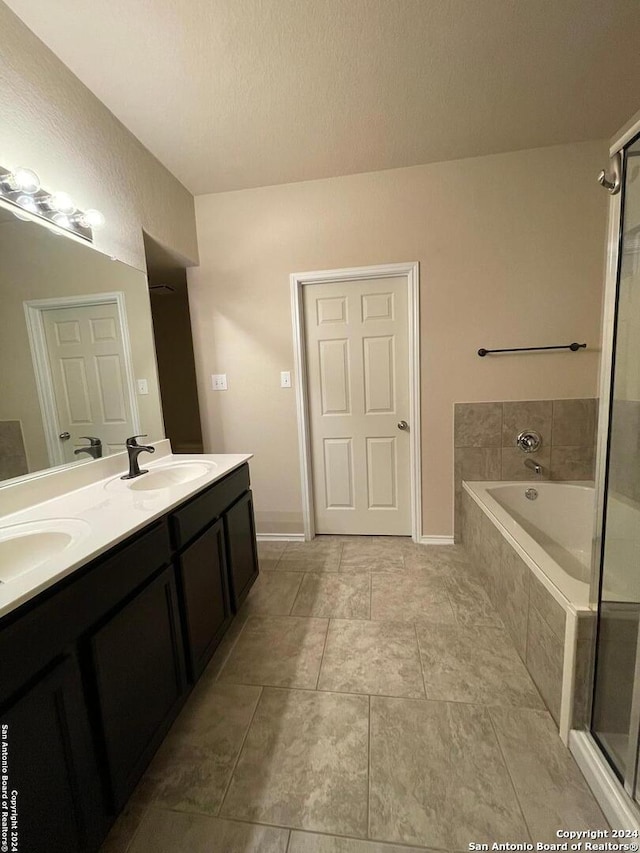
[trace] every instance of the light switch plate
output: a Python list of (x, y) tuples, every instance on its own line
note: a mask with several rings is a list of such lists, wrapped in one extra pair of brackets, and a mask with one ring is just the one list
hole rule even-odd
[(148, 381), (145, 379), (138, 379), (137, 382), (138, 393), (141, 395), (148, 395), (149, 392), (148, 387)]
[(291, 371), (282, 371), (280, 375), (280, 388), (291, 388)]
[(212, 389), (217, 391), (224, 390), (228, 390), (227, 379), (227, 374), (212, 374), (211, 377)]

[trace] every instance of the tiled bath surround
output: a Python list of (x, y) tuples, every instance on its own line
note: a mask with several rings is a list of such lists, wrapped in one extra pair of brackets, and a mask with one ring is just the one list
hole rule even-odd
[[(581, 399), (456, 403), (454, 407), (454, 437), (455, 533), (456, 541), (460, 541), (460, 516), (462, 493), (462, 481), (519, 480), (551, 479), (560, 481), (573, 480), (590, 480), (594, 477), (596, 429), (597, 425), (597, 401), (594, 397)], [(534, 430), (542, 436), (542, 445), (539, 451), (527, 455), (515, 445), (517, 436), (522, 430)], [(544, 468), (539, 476), (523, 465), (527, 457)]]
[(585, 725), (588, 706), (587, 688), (594, 614), (589, 610), (578, 610), (567, 602), (565, 608), (556, 600), (490, 519), (467, 492), (463, 491), (461, 498), (461, 538), (493, 604), (509, 632), (517, 651), (541, 694), (562, 734), (565, 738), (569, 728), (581, 728)]

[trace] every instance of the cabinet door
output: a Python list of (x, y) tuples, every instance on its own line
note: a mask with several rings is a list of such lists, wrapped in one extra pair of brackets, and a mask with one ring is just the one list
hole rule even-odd
[(91, 652), (112, 794), (116, 810), (123, 806), (176, 715), (185, 689), (183, 653), (173, 569), (165, 569), (91, 637)]
[[(73, 853), (77, 851), (96, 850), (105, 826), (105, 813), (97, 768), (76, 660), (66, 657), (42, 677), (0, 717), (0, 739), (3, 789), (7, 775), (7, 797), (2, 796), (3, 822), (7, 815), (9, 833), (7, 849), (23, 851), (48, 851), (52, 853)], [(15, 813), (16, 847), (11, 844), (12, 820)]]
[(227, 552), (231, 585), (232, 604), (236, 613), (258, 575), (258, 564), (252, 496), (251, 491), (247, 491), (225, 514), (224, 519), (227, 544)]
[(185, 632), (190, 675), (194, 681), (198, 678), (223, 636), (231, 618), (231, 612), (227, 581), (227, 570), (223, 521), (218, 521), (190, 545), (179, 558), (179, 565), (185, 620)]

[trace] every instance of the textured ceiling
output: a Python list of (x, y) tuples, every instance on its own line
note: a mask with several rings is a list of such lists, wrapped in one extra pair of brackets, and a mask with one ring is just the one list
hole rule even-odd
[(639, 0), (88, 0), (8, 0), (8, 5), (190, 190), (197, 194), (362, 172), (609, 136), (640, 106), (637, 83), (640, 36)]

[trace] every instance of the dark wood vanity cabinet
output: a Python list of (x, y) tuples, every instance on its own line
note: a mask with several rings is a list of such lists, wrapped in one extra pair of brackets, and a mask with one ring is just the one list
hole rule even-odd
[(232, 617), (230, 600), (224, 525), (221, 519), (208, 528), (189, 545), (178, 558), (179, 580), (183, 602), (185, 639), (190, 678), (194, 681), (199, 677), (225, 632)]
[[(72, 657), (66, 656), (56, 661), (25, 689), (1, 718), (2, 773), (8, 776), (7, 798), (3, 799), (9, 810), (9, 850), (13, 849), (11, 832), (15, 831), (18, 851), (50, 851), (54, 853), (76, 853), (97, 848), (106, 828), (96, 755), (93, 748), (89, 719), (84, 699), (78, 666)], [(16, 824), (11, 823), (14, 792)]]
[(190, 685), (197, 680), (258, 573), (254, 520), (246, 463), (135, 535), (0, 620), (0, 725), (7, 726), (8, 785), (18, 791), (19, 850), (95, 853), (182, 706)]
[(257, 550), (252, 495), (248, 490), (225, 514), (224, 521), (230, 569), (230, 577), (232, 601), (236, 613), (248, 593), (258, 574)]
[(172, 569), (166, 568), (140, 591), (90, 637), (90, 656), (112, 797), (115, 809), (121, 810), (174, 718), (185, 691), (184, 661), (175, 580)]

